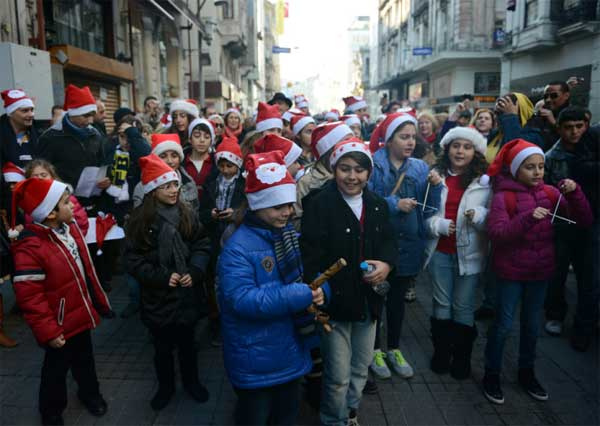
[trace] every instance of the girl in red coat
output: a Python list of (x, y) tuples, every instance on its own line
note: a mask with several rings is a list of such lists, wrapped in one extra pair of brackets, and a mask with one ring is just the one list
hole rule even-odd
[(113, 316), (108, 298), (100, 285), (82, 232), (73, 219), (73, 207), (66, 184), (48, 179), (30, 178), (18, 183), (14, 192), (12, 212), (18, 207), (33, 218), (33, 223), (27, 225), (11, 248), (15, 266), (13, 284), (17, 301), (36, 339), (46, 352), (41, 374), (39, 406), (43, 424), (63, 424), (62, 414), (67, 404), (66, 374), (70, 369), (79, 387), (78, 397), (92, 415), (101, 416), (107, 412), (107, 405), (100, 393), (96, 373), (90, 329), (95, 328), (100, 321), (99, 314)]

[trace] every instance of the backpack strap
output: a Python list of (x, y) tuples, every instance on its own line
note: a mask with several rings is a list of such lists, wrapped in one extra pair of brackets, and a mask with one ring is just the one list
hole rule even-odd
[(509, 216), (509, 218), (511, 218), (515, 215), (516, 211), (516, 195), (514, 192), (510, 191), (504, 191), (504, 198), (505, 206)]

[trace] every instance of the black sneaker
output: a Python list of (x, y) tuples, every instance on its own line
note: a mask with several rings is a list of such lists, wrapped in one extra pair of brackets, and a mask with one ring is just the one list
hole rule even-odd
[(586, 352), (589, 348), (591, 344), (592, 337), (588, 335), (577, 334), (573, 334), (570, 339), (570, 343), (573, 349), (579, 352)]
[(184, 385), (186, 392), (195, 400), (201, 403), (203, 403), (209, 400), (210, 395), (207, 389), (202, 384), (198, 383), (194, 383), (192, 384)]
[(86, 398), (78, 397), (82, 403), (91, 414), (97, 417), (103, 416), (107, 411), (107, 403), (99, 393), (98, 395), (91, 397)]
[(545, 390), (536, 379), (532, 369), (523, 369), (519, 371), (519, 384), (530, 396), (539, 401), (544, 401), (548, 400), (548, 394)]
[(154, 410), (159, 411), (166, 407), (169, 403), (174, 394), (174, 389), (159, 388), (159, 389), (152, 399), (150, 403), (151, 406)]
[(481, 320), (485, 320), (492, 319), (495, 317), (495, 313), (494, 309), (489, 307), (483, 306), (479, 307), (474, 313), (474, 318), (479, 321)]
[(60, 426), (64, 425), (64, 421), (62, 415), (42, 415), (42, 425), (47, 426)]
[(377, 394), (378, 390), (378, 388), (377, 383), (373, 380), (367, 380), (362, 392), (363, 394), (370, 395)]
[(498, 374), (485, 374), (483, 381), (483, 388), (485, 397), (491, 402), (500, 405), (504, 404), (504, 396), (502, 390), (500, 386), (500, 379)]

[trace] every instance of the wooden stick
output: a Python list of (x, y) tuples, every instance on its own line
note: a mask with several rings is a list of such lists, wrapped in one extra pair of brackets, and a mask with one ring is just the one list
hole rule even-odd
[(343, 258), (339, 258), (336, 262), (309, 284), (312, 290), (315, 290), (321, 286), (325, 282), (332, 277), (343, 268), (348, 264)]
[[(560, 202), (562, 198), (562, 191), (561, 193), (560, 191), (558, 200), (557, 202), (552, 216), (551, 223), (553, 223), (555, 218), (558, 216), (556, 214), (560, 204)], [(560, 218), (563, 219), (564, 221), (564, 218)]]
[(423, 203), (422, 204), (422, 210), (424, 213), (426, 205), (429, 191), (430, 189), (430, 182), (428, 181), (425, 194)]

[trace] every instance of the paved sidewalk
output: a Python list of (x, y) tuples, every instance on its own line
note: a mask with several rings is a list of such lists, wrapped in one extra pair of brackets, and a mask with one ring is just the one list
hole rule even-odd
[[(481, 393), (479, 383), (483, 374), (483, 353), (487, 324), (479, 323), (480, 336), (474, 349), (473, 377), (462, 382), (432, 373), (427, 366), (433, 349), (429, 337), (430, 289), (428, 283), (421, 281), (417, 286), (418, 301), (407, 306), (402, 351), (415, 369), (415, 377), (407, 381), (394, 377), (390, 381), (379, 381), (379, 394), (363, 398), (359, 419), (362, 425), (594, 425), (598, 425), (598, 384), (599, 376), (597, 341), (593, 349), (582, 355), (570, 349), (567, 337), (553, 338), (543, 333), (539, 341), (537, 366), (538, 377), (551, 395), (548, 402), (535, 402), (516, 386), (517, 328), (507, 344), (503, 377), (506, 404), (498, 407), (487, 402)], [(67, 425), (209, 425), (231, 424), (235, 396), (224, 372), (221, 351), (202, 342), (198, 355), (201, 379), (205, 382), (211, 394), (210, 402), (201, 405), (189, 398), (179, 386), (176, 397), (166, 409), (158, 414), (150, 408), (149, 401), (157, 387), (152, 362), (153, 351), (147, 331), (137, 317), (125, 320), (119, 318), (104, 321), (94, 333), (96, 363), (102, 391), (109, 404), (109, 411), (103, 418), (96, 418), (88, 414), (76, 398), (76, 384), (69, 378), (69, 404), (64, 416)], [(37, 425), (40, 421), (37, 409), (37, 396), (43, 352), (36, 345), (29, 329), (20, 317), (11, 315), (6, 322), (6, 330), (21, 343), (15, 350), (0, 349), (0, 425)], [(118, 279), (110, 296), (115, 310), (119, 313), (127, 303), (127, 288)], [(318, 417), (304, 403), (301, 408), (300, 424), (318, 424)], [(198, 333), (197, 341), (206, 342), (206, 324), (202, 323)], [(569, 301), (574, 299), (570, 291)]]

